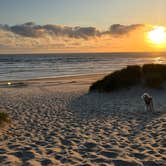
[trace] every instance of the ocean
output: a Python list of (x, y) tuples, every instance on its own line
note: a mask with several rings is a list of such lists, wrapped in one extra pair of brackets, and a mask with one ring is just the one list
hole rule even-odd
[(38, 78), (56, 77), (67, 76), (93, 74), (110, 73), (115, 70), (120, 69), (128, 65), (134, 65), (136, 64), (141, 65), (147, 63), (166, 63), (166, 53), (78, 53), (76, 54), (29, 54), (7, 55), (0, 55), (0, 81), (15, 80), (24, 80)]

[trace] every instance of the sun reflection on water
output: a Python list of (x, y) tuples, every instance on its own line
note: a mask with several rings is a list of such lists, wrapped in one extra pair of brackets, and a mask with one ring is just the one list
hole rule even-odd
[(152, 63), (162, 64), (163, 60), (162, 61), (162, 57), (156, 57), (155, 59), (154, 57), (154, 62)]

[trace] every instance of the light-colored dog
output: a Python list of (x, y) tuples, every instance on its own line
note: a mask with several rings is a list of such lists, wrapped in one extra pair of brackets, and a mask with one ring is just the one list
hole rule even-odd
[(154, 112), (153, 100), (152, 95), (151, 97), (148, 93), (145, 93), (140, 97), (144, 100), (145, 104), (145, 110), (147, 111)]

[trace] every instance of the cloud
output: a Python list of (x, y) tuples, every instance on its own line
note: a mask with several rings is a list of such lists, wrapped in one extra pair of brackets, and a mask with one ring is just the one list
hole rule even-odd
[(142, 27), (146, 26), (142, 24), (136, 24), (128, 25), (114, 24), (110, 26), (110, 31), (109, 29), (110, 34), (115, 35), (122, 35), (130, 33), (132, 31), (137, 29), (141, 27)]
[(110, 35), (122, 35), (127, 34), (132, 31), (144, 25), (140, 24), (125, 25), (115, 24), (111, 25), (109, 30), (104, 31), (100, 31), (95, 27), (82, 27), (78, 26), (74, 27), (64, 26), (50, 24), (44, 25), (36, 25), (36, 24), (32, 22), (28, 22), (23, 24), (11, 26), (5, 25), (0, 25), (0, 29), (12, 32), (15, 34), (25, 37), (30, 37), (34, 38), (41, 37), (48, 35), (53, 36), (60, 36), (62, 37), (67, 36), (65, 37), (80, 39), (78, 38), (87, 39), (91, 37), (99, 37), (103, 35), (109, 34)]
[(10, 27), (10, 31), (16, 34), (27, 37), (37, 37), (42, 36), (43, 32), (42, 28), (39, 26), (32, 23), (24, 23), (26, 24), (12, 26)]
[(89, 37), (93, 37), (101, 35), (100, 34), (100, 32), (94, 27), (82, 27), (76, 26), (78, 27), (73, 27), (63, 26), (55, 25), (47, 24), (49, 25), (44, 25), (43, 28), (47, 34), (58, 36), (65, 36), (73, 38), (79, 38), (88, 39)]

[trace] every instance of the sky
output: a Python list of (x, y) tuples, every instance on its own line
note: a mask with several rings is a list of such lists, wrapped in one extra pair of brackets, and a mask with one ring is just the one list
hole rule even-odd
[[(166, 0), (0, 0), (0, 53), (31, 52), (107, 52), (136, 51), (149, 51), (159, 49), (146, 41), (145, 33), (150, 30), (152, 30), (154, 25), (166, 26)], [(159, 50), (163, 50), (163, 48)]]

